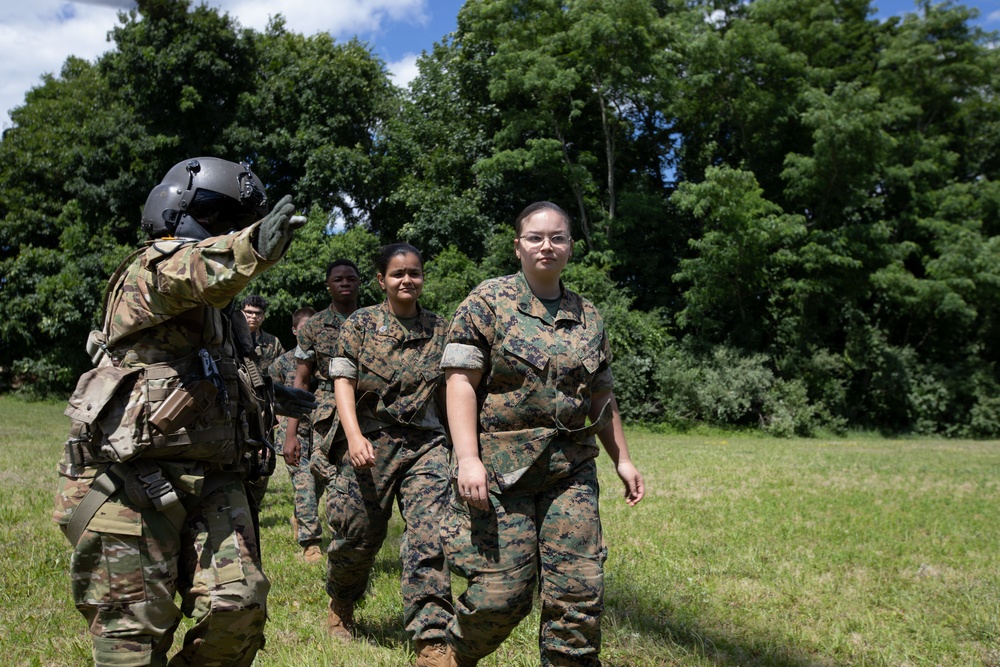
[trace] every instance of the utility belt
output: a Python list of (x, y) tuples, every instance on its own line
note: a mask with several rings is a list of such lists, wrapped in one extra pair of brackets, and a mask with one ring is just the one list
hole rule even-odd
[(142, 459), (137, 459), (127, 463), (112, 463), (96, 476), (90, 489), (75, 509), (65, 529), (65, 533), (71, 544), (75, 547), (95, 515), (111, 496), (123, 489), (130, 503), (140, 509), (154, 508), (163, 514), (179, 535), (190, 507), (194, 500), (205, 497), (227, 484), (240, 481), (240, 476), (233, 472), (215, 472), (204, 478), (199, 495), (187, 494), (176, 489), (155, 462)]

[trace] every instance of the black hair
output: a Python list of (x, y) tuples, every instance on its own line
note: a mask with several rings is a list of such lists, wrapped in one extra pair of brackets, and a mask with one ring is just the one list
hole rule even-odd
[(250, 295), (245, 298), (242, 303), (242, 308), (246, 308), (248, 306), (258, 308), (263, 312), (267, 312), (267, 301), (262, 296), (256, 295)]
[(415, 247), (408, 243), (394, 243), (380, 247), (376, 260), (376, 265), (378, 272), (384, 276), (387, 272), (388, 266), (392, 258), (399, 255), (412, 254), (416, 255), (420, 264), (421, 269), (423, 269), (423, 260), (420, 251)]
[(523, 209), (516, 219), (514, 225), (516, 235), (520, 236), (524, 220), (536, 213), (543, 210), (550, 210), (561, 216), (566, 221), (568, 229), (572, 228), (570, 216), (566, 212), (566, 211), (554, 203), (546, 201), (539, 201), (528, 205)]
[(325, 275), (327, 280), (328, 280), (333, 269), (342, 266), (347, 266), (353, 269), (357, 276), (360, 278), (360, 272), (356, 264), (350, 260), (346, 259), (338, 259), (331, 262), (327, 265)]

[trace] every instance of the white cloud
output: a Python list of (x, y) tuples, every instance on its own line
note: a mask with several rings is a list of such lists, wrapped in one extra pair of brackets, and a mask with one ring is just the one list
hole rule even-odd
[(398, 61), (387, 64), (387, 68), (394, 83), (399, 87), (406, 88), (419, 72), (417, 65), (418, 56), (414, 54), (407, 54), (405, 57)]
[[(58, 75), (66, 59), (71, 55), (92, 61), (114, 46), (106, 40), (107, 33), (118, 24), (117, 12), (135, 5), (129, 0), (0, 0), (0, 130), (11, 127), (9, 112), (13, 107), (23, 105), (26, 91), (41, 84), (41, 77), (46, 73)], [(402, 22), (424, 26), (428, 20), (426, 12), (427, 0), (332, 0), (325, 2), (309, 0), (208, 0), (204, 3), (225, 10), (245, 27), (263, 30), (271, 17), (281, 13), (289, 30), (307, 35), (326, 30), (339, 39), (358, 34), (376, 37), (388, 22)], [(399, 63), (397, 83), (408, 82), (415, 67), (407, 65), (409, 57)]]
[(0, 24), (0, 113), (0, 128), (10, 127), (9, 110), (22, 104), (27, 90), (40, 84), (42, 75), (48, 73), (58, 75), (67, 57), (73, 55), (91, 61), (110, 48), (111, 44), (106, 41), (107, 32), (116, 24), (118, 8), (88, 4), (61, 2), (57, 0), (34, 0), (30, 3), (20, 2), (5, 8)]

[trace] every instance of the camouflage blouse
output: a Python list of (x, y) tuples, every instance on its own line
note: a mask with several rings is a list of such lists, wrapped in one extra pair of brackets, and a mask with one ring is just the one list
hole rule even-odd
[(446, 322), (434, 313), (420, 308), (415, 324), (408, 331), (390, 311), (387, 301), (379, 305), (358, 310), (347, 319), (341, 330), (337, 356), (330, 364), (331, 376), (357, 379), (356, 397), (358, 419), (364, 433), (392, 424), (406, 425), (425, 430), (445, 431), (435, 393), (443, 378), (440, 363), (446, 332)]
[(483, 375), (477, 390), (481, 457), (494, 476), (491, 487), (501, 490), (515, 481), (554, 441), (576, 443), (590, 451), (571, 455), (591, 457), (598, 455), (592, 435), (599, 427), (587, 426), (592, 394), (612, 390), (613, 382), (610, 368), (611, 352), (602, 317), (588, 300), (564, 288), (558, 313), (553, 317), (531, 291), (522, 273), (488, 280), (477, 286), (459, 307), (451, 323), (441, 367), (482, 371)]

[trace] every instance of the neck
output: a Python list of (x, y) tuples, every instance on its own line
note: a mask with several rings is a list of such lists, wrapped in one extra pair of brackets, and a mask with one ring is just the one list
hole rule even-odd
[(545, 277), (531, 276), (525, 274), (526, 280), (533, 294), (540, 299), (553, 299), (561, 296), (561, 292), (558, 274), (552, 278)]
[(357, 308), (357, 302), (355, 301), (348, 304), (342, 304), (335, 301), (331, 301), (331, 309), (336, 312), (343, 315), (351, 315)]
[(399, 318), (411, 318), (417, 316), (418, 310), (416, 302), (398, 303), (391, 300), (387, 300), (388, 308), (392, 314)]

